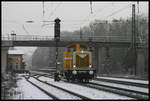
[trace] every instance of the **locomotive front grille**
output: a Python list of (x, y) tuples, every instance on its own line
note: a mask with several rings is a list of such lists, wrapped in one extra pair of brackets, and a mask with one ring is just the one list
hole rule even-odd
[(76, 55), (76, 67), (80, 68), (83, 67), (89, 67), (89, 54), (80, 54), (82, 53)]

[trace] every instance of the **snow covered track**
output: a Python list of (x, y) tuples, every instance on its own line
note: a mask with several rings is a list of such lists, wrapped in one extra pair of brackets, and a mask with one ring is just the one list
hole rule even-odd
[(62, 88), (49, 83), (48, 83), (36, 78), (36, 80), (37, 80), (51, 86), (59, 89), (69, 93), (73, 95), (81, 98), (82, 99), (87, 99), (85, 100), (90, 99), (88, 100), (92, 99), (85, 96), (79, 94), (68, 90)]
[(148, 81), (144, 80), (134, 79), (121, 78), (105, 77), (99, 77), (95, 79), (95, 81), (94, 79), (92, 83), (96, 85), (104, 86), (105, 87), (109, 87), (113, 89), (122, 90), (124, 92), (130, 92), (129, 95), (130, 96), (134, 96), (135, 98), (137, 97), (139, 99), (147, 99), (149, 98), (148, 94), (149, 96), (149, 90), (148, 85), (149, 85)]
[(45, 90), (33, 83), (27, 78), (25, 77), (26, 80), (31, 84), (39, 89), (47, 95), (52, 98), (56, 100), (58, 99), (60, 98), (58, 98)]
[[(54, 99), (87, 99), (85, 100), (89, 99), (90, 99), (90, 98), (83, 96), (74, 92), (72, 92), (68, 90), (64, 89), (60, 87), (58, 87), (54, 85), (40, 80), (35, 77), (32, 78), (33, 77), (30, 77), (31, 81), (28, 79), (26, 80), (29, 82), (33, 85), (40, 89), (41, 90), (49, 96), (53, 98)], [(54, 94), (50, 93), (51, 91), (52, 86), (54, 89), (55, 87), (55, 91), (58, 90), (57, 92), (60, 92), (60, 89), (62, 93), (54, 93), (56, 94), (52, 93)], [(40, 86), (45, 86), (43, 85), (47, 85), (46, 89), (45, 89)], [(61, 97), (57, 97), (60, 95), (61, 95)], [(36, 79), (38, 82), (35, 82)], [(49, 85), (50, 89), (49, 88), (48, 87)], [(49, 90), (49, 92), (48, 90), (47, 92), (48, 88)], [(35, 80), (32, 79), (34, 78)], [(63, 96), (62, 94), (63, 92)], [(68, 96), (65, 96), (66, 95)]]
[[(108, 85), (97, 83), (91, 82), (87, 83), (83, 83), (69, 82), (71, 83), (84, 86), (87, 87), (97, 89), (103, 91), (109, 92), (121, 95), (133, 98), (138, 99), (148, 99), (149, 97), (148, 98), (148, 93), (137, 91), (132, 90), (128, 89), (121, 88), (117, 87), (113, 87), (113, 85)], [(63, 80), (64, 82), (68, 82), (69, 81)]]
[(127, 79), (116, 78), (106, 77), (97, 77), (99, 78), (95, 78), (95, 80), (107, 82), (110, 82), (119, 84), (123, 84), (133, 86), (141, 87), (148, 88), (149, 86), (148, 81), (143, 80), (139, 80)]
[(49, 73), (48, 73), (44, 71), (44, 72), (39, 70), (37, 71), (30, 71), (30, 76), (34, 77), (37, 76), (37, 77), (44, 76), (49, 76), (51, 74)]
[(148, 99), (149, 98), (148, 93), (137, 91), (129, 89), (128, 89), (117, 87), (112, 86), (108, 85), (96, 83), (90, 82), (89, 83), (84, 86), (86, 86), (94, 88), (101, 90), (107, 91), (110, 92), (118, 94), (123, 95), (137, 99)]
[[(97, 79), (90, 81), (92, 82), (86, 83), (70, 82), (67, 81), (62, 79), (61, 81), (63, 81), (69, 84), (73, 84), (78, 85), (85, 87), (87, 87), (93, 89), (93, 88), (99, 90), (99, 91), (108, 92), (122, 96), (124, 96), (135, 99), (149, 99), (148, 83), (146, 82), (142, 82), (139, 80), (134, 80), (136, 81), (129, 79), (131, 80), (124, 80), (117, 78), (116, 80), (108, 79), (107, 77), (106, 81), (104, 78), (100, 79), (99, 78)], [(53, 84), (54, 83), (56, 82), (50, 81), (51, 82), (47, 83), (48, 82), (42, 79), (38, 79), (40, 78), (44, 77), (43, 76), (48, 79), (49, 78), (53, 79), (54, 78), (49, 75), (40, 75), (40, 73), (38, 77), (38, 73), (36, 77), (34, 76), (35, 78), (41, 82), (45, 83), (54, 87), (55, 86), (57, 85)], [(75, 95), (83, 99), (91, 99), (84, 96), (83, 97), (81, 96), (82, 94), (77, 93), (80, 95)], [(75, 93), (74, 91), (70, 91), (72, 92), (68, 92), (71, 94)], [(66, 89), (69, 90), (70, 90), (70, 88)], [(63, 87), (64, 86), (60, 87), (63, 88)], [(60, 83), (61, 85), (61, 82)]]
[(133, 98), (120, 95), (104, 91), (96, 89), (94, 89), (90, 87), (86, 87), (78, 84), (67, 82), (62, 81), (58, 82), (54, 82), (54, 79), (46, 77), (39, 77), (39, 79), (45, 82), (47, 82), (56, 86), (59, 86), (60, 87), (68, 90), (79, 94), (82, 95), (83, 95), (90, 98), (91, 99), (133, 99)]

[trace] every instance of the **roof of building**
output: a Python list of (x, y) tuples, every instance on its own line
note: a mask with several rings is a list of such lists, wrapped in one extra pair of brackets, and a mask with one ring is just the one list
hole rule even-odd
[(20, 50), (8, 50), (8, 54), (22, 54), (23, 56), (24, 52), (25, 51)]

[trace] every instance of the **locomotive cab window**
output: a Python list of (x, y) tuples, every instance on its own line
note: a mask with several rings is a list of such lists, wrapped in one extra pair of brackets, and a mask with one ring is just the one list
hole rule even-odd
[(86, 51), (87, 49), (83, 47), (81, 47), (80, 50)]
[(80, 45), (80, 50), (85, 51), (87, 51), (87, 47), (83, 45)]
[(71, 48), (68, 48), (68, 52), (72, 52), (76, 51), (75, 48), (75, 47)]

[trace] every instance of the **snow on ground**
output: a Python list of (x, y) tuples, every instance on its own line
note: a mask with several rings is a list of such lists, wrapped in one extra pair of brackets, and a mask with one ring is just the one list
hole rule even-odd
[(108, 79), (113, 80), (124, 81), (137, 83), (148, 84), (149, 84), (149, 81), (143, 80), (138, 80), (132, 79), (120, 78), (107, 77), (98, 77), (96, 78)]
[(53, 99), (51, 98), (45, 94), (37, 88), (33, 86), (33, 85), (26, 81), (24, 77), (18, 77), (20, 78), (17, 82), (18, 87), (16, 89), (17, 92), (21, 92), (20, 96), (18, 93), (17, 95), (12, 98), (14, 99)]
[(100, 81), (94, 80), (91, 81), (94, 83), (101, 84), (115, 87), (127, 89), (132, 90), (143, 92), (148, 93), (149, 91), (149, 89), (147, 88), (138, 87), (134, 86), (126, 85), (113, 83)]
[(31, 78), (29, 80), (40, 87), (49, 92), (61, 99), (80, 99), (80, 98), (72, 95), (68, 93), (53, 87), (38, 81), (36, 80), (37, 79)]
[(49, 73), (45, 73), (37, 71), (30, 71), (31, 75), (32, 73), (35, 74), (51, 74)]
[(25, 73), (21, 74), (17, 74), (18, 79), (19, 77), (28, 76), (30, 74), (26, 73), (28, 74)]
[(45, 77), (39, 77), (40, 80), (47, 81), (47, 82), (55, 85), (56, 86), (58, 86), (71, 91), (75, 92), (79, 94), (81, 94), (88, 97), (92, 99), (132, 99), (132, 98), (124, 96), (119, 95), (112, 93), (107, 92), (94, 89), (86, 87), (81, 86), (79, 85), (68, 83), (62, 81), (58, 82), (55, 82), (53, 79)]

